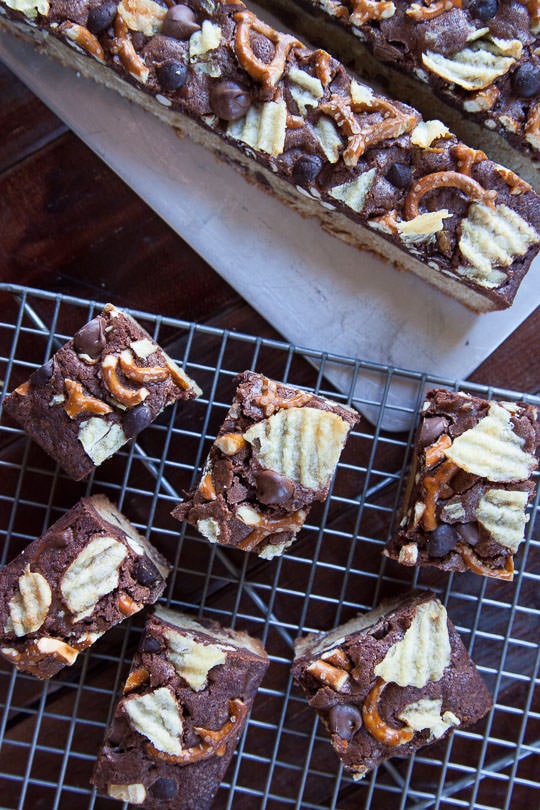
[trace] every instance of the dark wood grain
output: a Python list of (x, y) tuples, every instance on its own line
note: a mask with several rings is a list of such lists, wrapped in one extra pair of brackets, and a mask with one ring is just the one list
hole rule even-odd
[[(268, 337), (277, 337), (275, 330), (48, 110), (4, 67), (0, 67), (0, 280), (76, 295)], [(540, 390), (540, 307), (470, 377), (478, 383), (533, 392)], [(48, 709), (52, 719), (45, 718), (40, 744), (54, 751), (38, 752), (33, 777), (38, 780), (58, 771), (67, 725), (56, 736), (54, 711), (70, 716), (75, 709), (77, 669), (49, 687)], [(17, 775), (24, 766), (16, 741), (30, 742), (35, 732), (35, 717), (43, 687), (35, 679), (21, 678), (14, 697), (18, 708), (9, 719), (11, 745), (4, 746), (2, 768)], [(98, 666), (92, 658), (87, 675), (93, 687), (109, 689), (116, 676), (116, 664)], [(379, 571), (381, 547), (356, 547), (353, 565)], [(52, 808), (55, 788), (32, 786), (24, 807)], [(292, 703), (288, 720), (302, 733), (313, 725), (313, 717), (301, 701)], [(217, 584), (208, 601), (225, 609), (234, 609), (236, 586)], [(245, 571), (262, 586), (270, 587), (276, 570), (252, 560)], [(350, 550), (342, 544), (328, 542), (321, 554), (330, 554), (333, 565), (346, 567)], [(187, 566), (193, 568), (210, 553), (207, 545), (193, 541), (186, 546)], [(297, 775), (283, 769), (273, 780), (283, 794), (295, 796)], [(272, 724), (280, 714), (280, 702), (268, 695), (259, 705), (260, 716)], [(382, 469), (399, 469), (402, 449), (389, 443), (385, 457), (377, 460)], [(86, 756), (94, 752), (103, 731), (98, 726), (83, 742), (75, 741), (76, 749)], [(346, 510), (330, 518), (329, 525), (349, 531), (355, 517)], [(331, 594), (337, 586), (333, 569), (323, 569), (318, 587)], [(81, 773), (69, 777), (85, 785), (92, 766), (90, 758), (75, 762)], [(292, 566), (280, 584), (293, 589), (306, 585)], [(181, 593), (196, 603), (203, 583), (195, 577)], [(98, 706), (102, 709), (111, 696), (105, 691), (96, 693), (95, 706), (86, 707), (86, 694), (80, 710), (90, 712)], [(374, 537), (382, 537), (387, 528), (375, 511), (369, 530)], [(302, 613), (302, 606), (291, 598), (282, 617), (285, 622)], [(16, 807), (18, 783), (12, 782), (0, 800)], [(343, 796), (343, 806), (358, 806), (358, 789), (348, 787)], [(143, 521), (145, 505), (135, 498), (129, 504), (130, 514)], [(0, 671), (0, 695), (5, 696), (10, 685), (10, 667)], [(507, 786), (495, 782), (492, 806), (501, 806)], [(315, 801), (331, 803), (331, 789), (323, 783)], [(64, 798), (61, 808), (85, 807), (86, 799)], [(287, 667), (275, 671), (275, 684), (286, 689)], [(116, 638), (98, 644), (95, 655), (107, 655)], [(321, 622), (332, 622), (332, 606), (321, 606)], [(359, 452), (367, 465), (371, 444), (367, 438)], [(315, 547), (316, 539), (308, 534), (299, 549)], [(256, 802), (247, 795), (237, 807), (254, 808)], [(261, 736), (261, 752), (273, 744), (272, 733), (269, 740)], [(388, 808), (385, 794), (371, 806)], [(15, 459), (23, 452), (16, 443), (9, 449)], [(254, 784), (262, 781), (256, 764), (252, 768)], [(98, 800), (95, 807), (112, 807), (114, 803)], [(285, 739), (284, 746), (298, 745), (295, 738)], [(275, 647), (274, 654), (286, 656), (288, 651)], [(17, 486), (16, 473), (12, 473), (14, 494)], [(269, 804), (268, 809), (284, 805), (276, 801)], [(373, 594), (362, 594), (367, 603)], [(320, 746), (325, 757), (328, 748)]]

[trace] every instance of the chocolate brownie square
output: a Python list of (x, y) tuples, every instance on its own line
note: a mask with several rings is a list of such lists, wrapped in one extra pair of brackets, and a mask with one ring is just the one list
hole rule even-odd
[(263, 558), (270, 559), (280, 554), (291, 545), (305, 521), (313, 501), (325, 501), (341, 453), (349, 433), (360, 417), (350, 408), (316, 395), (267, 378), (261, 374), (246, 371), (238, 377), (234, 400), (209, 454), (199, 483), (173, 511), (173, 516), (194, 526), (212, 542), (258, 553)]
[(416, 437), (410, 474), (398, 530), (387, 545), (386, 555), (406, 565), (432, 565), (448, 571), (469, 571), (504, 580), (512, 580), (514, 569), (513, 559), (523, 538), (528, 517), (526, 509), (534, 494), (532, 475), (538, 465), (535, 454), (540, 440), (540, 424), (537, 407), (523, 403), (489, 401), (463, 393), (437, 389), (427, 394)]
[(201, 393), (200, 389), (152, 339), (148, 333), (129, 315), (108, 304), (100, 314), (84, 326), (42, 366), (4, 400), (4, 408), (44, 450), (54, 458), (73, 479), (81, 480), (155, 420), (165, 407), (177, 401), (195, 398)]
[(444, 738), (454, 727), (462, 728), (476, 722), (491, 708), (492, 702), (486, 687), (442, 605), (433, 593), (412, 594), (380, 606), (371, 612), (359, 616), (330, 632), (312, 634), (296, 642), (293, 674), (295, 681), (304, 691), (310, 704), (318, 713), (330, 736), (332, 745), (347, 771), (357, 780), (391, 756), (408, 756), (426, 744)]
[(39, 538), (32, 542), (0, 572), (0, 653), (20, 670), (48, 679), (66, 666), (74, 663), (80, 651), (86, 649), (110, 628), (158, 599), (165, 587), (169, 566), (162, 556), (129, 522), (104, 495), (96, 495), (82, 499)]
[(268, 658), (261, 643), (246, 633), (222, 627), (215, 622), (198, 619), (158, 606), (148, 619), (141, 642), (97, 760), (93, 780), (99, 792), (150, 810), (206, 810), (210, 807), (242, 733), (256, 693), (268, 666)]

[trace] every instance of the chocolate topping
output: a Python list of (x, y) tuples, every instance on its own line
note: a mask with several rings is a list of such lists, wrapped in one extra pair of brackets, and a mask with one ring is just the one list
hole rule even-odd
[(188, 69), (186, 64), (178, 60), (170, 59), (157, 66), (156, 73), (158, 79), (164, 90), (175, 90), (179, 89), (185, 84), (188, 73)]
[(294, 493), (294, 483), (289, 479), (277, 472), (270, 470), (263, 470), (255, 474), (257, 498), (260, 502), (266, 505), (276, 504), (281, 505), (285, 504), (290, 500)]
[(164, 20), (161, 31), (163, 35), (186, 41), (195, 31), (200, 30), (201, 26), (197, 22), (194, 12), (187, 6), (179, 4), (170, 7)]
[(327, 720), (329, 730), (332, 734), (336, 734), (346, 741), (350, 741), (362, 725), (362, 718), (360, 710), (355, 706), (351, 704), (337, 704), (331, 708)]
[(235, 121), (243, 117), (251, 105), (251, 97), (248, 91), (233, 81), (225, 80), (213, 85), (210, 91), (210, 104), (213, 112), (220, 118), (227, 121)]
[(95, 318), (84, 326), (74, 335), (73, 340), (74, 347), (77, 353), (87, 355), (94, 360), (99, 357), (106, 344), (106, 342), (103, 325), (101, 318)]
[(51, 379), (54, 369), (54, 362), (51, 357), (47, 362), (33, 372), (29, 378), (31, 386), (38, 388), (42, 387)]

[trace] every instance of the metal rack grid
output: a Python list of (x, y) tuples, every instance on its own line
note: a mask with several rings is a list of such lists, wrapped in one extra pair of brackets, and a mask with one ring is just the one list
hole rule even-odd
[[(133, 311), (133, 315), (197, 380), (205, 392), (199, 400), (169, 409), (128, 448), (121, 451), (84, 483), (72, 483), (14, 424), (4, 420), (0, 428), (0, 522), (2, 563), (12, 558), (83, 495), (104, 491), (174, 564), (165, 601), (173, 607), (192, 610), (260, 636), (271, 657), (271, 665), (234, 759), (216, 798), (215, 808), (301, 808), (307, 810), (363, 808), (509, 808), (523, 800), (531, 807), (539, 797), (534, 754), (540, 751), (540, 708), (538, 704), (538, 583), (540, 579), (537, 493), (525, 542), (517, 556), (515, 582), (506, 583), (467, 574), (449, 576), (434, 569), (410, 570), (381, 557), (381, 550), (392, 529), (406, 470), (415, 417), (427, 387), (442, 385), (488, 396), (535, 401), (533, 397), (452, 381), (299, 348), (287, 344)], [(410, 759), (393, 758), (356, 785), (345, 775), (329, 745), (324, 729), (288, 676), (294, 639), (300, 632), (329, 628), (376, 604), (382, 597), (406, 591), (413, 586), (437, 591), (494, 696), (494, 710), (472, 729), (457, 729), (449, 739), (425, 748)], [(376, 418), (372, 424), (364, 418), (352, 435), (341, 459), (327, 504), (314, 508), (300, 538), (282, 558), (267, 562), (241, 552), (215, 547), (169, 517), (170, 510), (195, 478), (231, 400), (235, 374), (248, 367), (354, 406)], [(0, 806), (52, 810), (118, 808), (119, 803), (96, 795), (89, 782), (95, 757), (143, 624), (136, 616), (111, 631), (54, 680), (45, 683), (0, 664), (1, 725)], [(20, 383), (103, 305), (9, 285), (1, 285), (0, 366), (5, 392)], [(383, 428), (390, 410), (408, 416), (409, 430), (393, 434)], [(336, 391), (324, 377), (329, 368), (347, 372), (348, 390)], [(405, 385), (414, 391), (413, 405), (395, 404), (394, 391)], [(380, 396), (363, 395), (363, 378), (378, 379)]]

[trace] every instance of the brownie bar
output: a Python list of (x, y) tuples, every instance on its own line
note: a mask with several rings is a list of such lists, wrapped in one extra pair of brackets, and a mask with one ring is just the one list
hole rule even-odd
[(252, 372), (245, 372), (239, 376), (235, 398), (208, 456), (199, 484), (171, 514), (179, 520), (186, 520), (212, 542), (258, 553), (263, 558), (270, 559), (280, 554), (291, 545), (305, 521), (312, 503), (326, 499), (336, 466), (350, 430), (361, 417), (352, 409)]
[(143, 637), (97, 760), (93, 781), (100, 793), (152, 810), (208, 810), (235, 750), (259, 686), (268, 666), (268, 659), (262, 644), (245, 633), (220, 627), (217, 623), (193, 618), (158, 606), (147, 621)]
[(476, 311), (508, 308), (540, 245), (540, 200), (528, 184), (509, 170), (486, 159), (485, 153), (462, 144), (440, 121), (423, 121), (416, 109), (387, 98), (352, 77), (345, 67), (323, 50), (308, 49), (295, 37), (279, 32), (256, 17), (239, 1), (189, 0), (169, 7), (151, 0), (41, 0), (0, 0), (7, 15), (2, 24), (33, 40), (54, 57), (122, 93), (196, 139), (303, 214), (318, 216), (325, 230), (357, 246), (363, 246), (409, 270)]
[(487, 713), (493, 704), (485, 685), (439, 599), (429, 593), (414, 594), (380, 605), (377, 609), (352, 620), (330, 632), (313, 634), (297, 641), (293, 673), (295, 681), (304, 691), (310, 704), (318, 713), (331, 737), (332, 746), (348, 772), (356, 781), (389, 757), (410, 755), (430, 742), (444, 738), (455, 727), (463, 728), (474, 723)]
[(81, 480), (154, 421), (164, 408), (178, 400), (192, 399), (202, 392), (132, 317), (108, 304), (100, 314), (84, 326), (52, 357), (4, 400), (4, 410), (24, 427), (26, 432), (76, 480)]
[(448, 571), (469, 571), (509, 581), (513, 578), (513, 558), (521, 543), (528, 518), (526, 508), (534, 493), (532, 475), (538, 464), (535, 454), (540, 442), (540, 422), (537, 408), (528, 404), (488, 401), (462, 393), (439, 389), (428, 392), (417, 433), (408, 484), (398, 531), (388, 544), (385, 554), (406, 565), (432, 565)]
[(427, 0), (412, 3), (407, 0), (293, 0), (262, 0), (263, 5), (280, 14), (287, 23), (310, 39), (356, 67), (362, 75), (383, 76), (401, 99), (412, 103), (428, 115), (440, 117), (468, 143), (482, 149), (523, 176), (538, 190), (540, 186), (540, 4), (535, 0), (481, 0), (438, 2)]
[(82, 499), (39, 538), (32, 542), (0, 572), (0, 653), (20, 670), (44, 678), (50, 678), (64, 667), (74, 663), (80, 651), (86, 649), (110, 628), (157, 600), (164, 590), (169, 569), (168, 563), (158, 552), (102, 494)]

